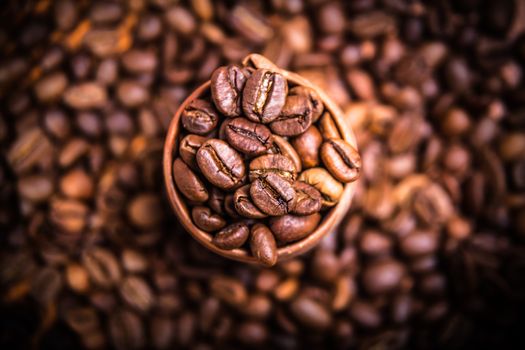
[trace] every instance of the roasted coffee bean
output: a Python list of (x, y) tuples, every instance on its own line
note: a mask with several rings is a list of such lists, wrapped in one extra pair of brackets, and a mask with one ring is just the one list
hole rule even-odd
[(52, 180), (50, 177), (41, 175), (30, 175), (22, 178), (18, 181), (17, 188), (19, 193), (21, 197), (35, 203), (42, 202), (48, 199), (52, 194), (54, 189), (54, 185)]
[(262, 224), (256, 224), (251, 228), (250, 247), (253, 256), (261, 263), (266, 266), (273, 266), (277, 261), (277, 245), (273, 234), (268, 227)]
[(33, 296), (40, 304), (45, 305), (54, 302), (61, 290), (63, 285), (62, 275), (56, 270), (50, 267), (46, 267), (39, 270), (34, 277), (31, 282), (31, 293)]
[(87, 292), (90, 286), (88, 273), (84, 267), (78, 264), (69, 264), (66, 269), (65, 278), (68, 285), (71, 289), (79, 293), (83, 293)]
[(201, 99), (196, 99), (187, 106), (182, 113), (181, 118), (182, 126), (191, 133), (202, 135), (206, 134), (213, 130), (218, 125), (219, 117), (217, 113), (209, 101)]
[(68, 197), (76, 199), (87, 199), (93, 196), (94, 189), (94, 185), (91, 177), (84, 171), (80, 169), (75, 169), (64, 175), (60, 181), (60, 188), (63, 193)]
[(126, 80), (119, 83), (117, 87), (117, 95), (118, 99), (125, 107), (130, 108), (135, 108), (139, 107), (143, 105), (150, 99), (149, 90), (144, 86), (137, 81), (130, 80)]
[(291, 159), (295, 167), (297, 173), (300, 173), (302, 170), (302, 161), (294, 147), (285, 139), (283, 137), (276, 135), (272, 135), (272, 147), (267, 151), (271, 154), (279, 154)]
[(291, 211), (295, 204), (297, 198), (294, 188), (286, 179), (272, 172), (265, 175), (263, 175), (257, 178), (250, 186), (250, 195), (255, 205), (263, 212), (269, 215), (274, 216), (283, 215)]
[(237, 279), (225, 276), (220, 275), (216, 276), (212, 276), (209, 281), (211, 293), (215, 297), (229, 305), (237, 307), (243, 306), (247, 301), (248, 297), (248, 293), (244, 285)]
[(225, 190), (230, 190), (235, 188), (242, 184), (245, 179), (245, 166), (242, 157), (230, 146), (224, 141), (217, 139), (210, 139), (203, 144), (197, 153), (197, 163), (204, 176), (214, 185)]
[(138, 311), (142, 313), (149, 311), (153, 305), (154, 299), (153, 293), (148, 284), (144, 280), (139, 277), (135, 276), (130, 276), (125, 278), (122, 282), (119, 290), (122, 297), (131, 307)]
[(323, 205), (329, 207), (336, 205), (344, 190), (343, 185), (332, 177), (324, 168), (312, 168), (304, 171), (299, 176), (298, 180), (310, 185), (314, 187), (321, 193)]
[(321, 219), (321, 216), (318, 212), (307, 216), (284, 215), (270, 219), (269, 226), (279, 243), (287, 243), (299, 240), (307, 236), (316, 229)]
[(209, 192), (209, 199), (207, 203), (211, 209), (215, 211), (216, 213), (221, 215), (225, 214), (225, 196), (224, 192), (223, 192), (217, 188), (212, 186)]
[(320, 211), (322, 207), (322, 198), (320, 192), (314, 187), (304, 182), (298, 181), (294, 183), (294, 188), (297, 197), (296, 202), (294, 206), (290, 212), (297, 215), (309, 215)]
[(211, 92), (214, 104), (221, 113), (228, 117), (237, 117), (241, 115), (242, 99), (242, 92), (248, 76), (248, 71), (236, 65), (230, 65), (217, 68), (213, 73), (211, 77)]
[(230, 193), (225, 196), (223, 206), (224, 206), (224, 210), (229, 217), (236, 219), (242, 218), (237, 211), (235, 207), (234, 196), (235, 195)]
[(159, 196), (152, 193), (143, 193), (134, 197), (129, 204), (127, 211), (130, 221), (136, 226), (143, 229), (150, 229), (157, 226), (163, 220), (163, 211)]
[(145, 341), (145, 336), (141, 320), (137, 315), (125, 309), (121, 309), (109, 315), (109, 332), (112, 342), (116, 349), (139, 349), (144, 347)]
[(303, 169), (319, 166), (320, 162), (319, 155), (319, 151), (323, 142), (323, 138), (316, 126), (312, 125), (305, 132), (291, 140), (292, 145), (301, 159)]
[(117, 284), (121, 279), (121, 271), (117, 260), (113, 254), (107, 249), (94, 247), (82, 253), (82, 262), (84, 267), (87, 271), (92, 281), (99, 286), (103, 288), (109, 288)]
[(206, 140), (206, 138), (202, 136), (192, 134), (188, 134), (180, 141), (179, 150), (179, 154), (183, 161), (193, 170), (198, 170), (198, 166), (196, 162), (196, 155), (198, 150)]
[(66, 104), (71, 107), (75, 109), (85, 109), (98, 108), (103, 107), (107, 100), (107, 93), (104, 87), (94, 82), (87, 82), (76, 85), (70, 86), (64, 93), (63, 97)]
[(378, 310), (374, 306), (369, 303), (362, 301), (355, 301), (350, 307), (350, 314), (353, 319), (361, 326), (367, 328), (375, 328), (380, 326), (382, 322), (382, 318)]
[(251, 161), (249, 167), (249, 180), (252, 182), (261, 177), (268, 176), (271, 172), (292, 183), (295, 180), (297, 172), (292, 160), (285, 156), (278, 154), (270, 154), (268, 155), (264, 155), (256, 158)]
[(341, 139), (342, 136), (338, 126), (332, 116), (329, 112), (325, 112), (320, 119), (318, 124), (319, 130), (325, 139)]
[(58, 230), (73, 234), (81, 233), (86, 226), (89, 209), (84, 203), (74, 200), (55, 198), (50, 202), (50, 221)]
[(342, 182), (350, 182), (354, 181), (359, 177), (361, 168), (361, 159), (358, 152), (349, 144), (345, 141), (340, 139), (329, 139), (322, 144), (320, 155), (321, 153), (321, 158), (325, 166), (336, 179)]
[(272, 142), (270, 130), (265, 126), (261, 124), (252, 122), (244, 118), (236, 118), (225, 121), (224, 131), (225, 137), (229, 144), (237, 150), (248, 156), (252, 156), (259, 155), (266, 152), (271, 145)]
[(226, 225), (226, 221), (219, 215), (211, 212), (210, 208), (201, 206), (197, 206), (192, 209), (192, 213), (191, 213), (193, 221), (197, 227), (207, 232), (212, 232), (217, 231), (221, 229)]
[(368, 266), (363, 272), (363, 286), (370, 294), (380, 294), (390, 292), (400, 287), (400, 283), (405, 271), (401, 263), (394, 260), (381, 260)]
[(312, 115), (313, 109), (310, 101), (305, 95), (290, 95), (286, 98), (286, 102), (279, 116), (270, 123), (270, 127), (273, 132), (281, 136), (287, 136), (287, 137), (300, 135), (306, 131), (312, 124)]
[(331, 315), (327, 309), (317, 302), (307, 297), (299, 297), (293, 301), (290, 305), (290, 309), (295, 318), (303, 325), (307, 327), (312, 329), (319, 330), (327, 329), (331, 325), (332, 321)]
[(173, 176), (175, 183), (177, 187), (182, 193), (185, 197), (192, 201), (200, 203), (206, 202), (208, 200), (209, 196), (208, 192), (204, 184), (190, 168), (179, 158), (174, 161), (173, 168)]
[(428, 231), (417, 231), (409, 234), (404, 237), (400, 243), (400, 247), (402, 252), (408, 256), (415, 257), (433, 253), (437, 249), (439, 244), (437, 235), (435, 233)]
[(43, 78), (38, 82), (36, 84), (34, 88), (36, 97), (42, 102), (52, 102), (57, 100), (61, 97), (67, 86), (68, 80), (65, 74), (60, 72), (56, 72)]
[(247, 80), (243, 91), (242, 104), (243, 111), (247, 118), (253, 121), (266, 124), (271, 122), (279, 116), (285, 104), (288, 90), (286, 79), (281, 74), (264, 69), (257, 69)]
[(312, 122), (314, 123), (318, 121), (322, 114), (324, 110), (324, 105), (321, 99), (315, 90), (308, 87), (302, 86), (296, 86), (289, 90), (289, 95), (300, 95), (305, 96), (309, 100), (312, 107)]
[(228, 250), (235, 249), (240, 247), (247, 241), (250, 231), (248, 227), (245, 223), (239, 222), (230, 225), (226, 227), (220, 231), (213, 237), (212, 242), (219, 248)]
[(245, 185), (236, 190), (233, 196), (233, 200), (236, 211), (242, 216), (248, 218), (257, 219), (261, 219), (267, 217), (267, 215), (256, 207), (250, 196), (250, 185)]

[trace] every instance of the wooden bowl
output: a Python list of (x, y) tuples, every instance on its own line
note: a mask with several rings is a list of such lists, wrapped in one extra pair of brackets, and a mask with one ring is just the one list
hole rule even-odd
[[(179, 107), (170, 123), (164, 146), (163, 159), (163, 170), (165, 184), (170, 203), (176, 215), (185, 229), (198, 241), (207, 248), (220, 255), (231, 259), (248, 263), (258, 264), (257, 260), (252, 256), (250, 252), (243, 249), (224, 250), (217, 247), (212, 243), (212, 234), (199, 229), (192, 221), (190, 212), (186, 204), (185, 199), (175, 186), (172, 173), (173, 162), (178, 154), (178, 145), (180, 141), (180, 122), (181, 113), (189, 103), (209, 91), (211, 81), (207, 81), (195, 90)], [(344, 184), (344, 191), (337, 205), (325, 212), (319, 226), (308, 236), (296, 242), (278, 248), (278, 262), (286, 260), (306, 252), (318, 244), (320, 240), (340, 223), (349, 209), (355, 189), (356, 182)], [(344, 120), (343, 113), (339, 108), (324, 92), (307, 80), (296, 74), (279, 68), (262, 56), (257, 54), (251, 54), (243, 60), (243, 65), (258, 68), (265, 68), (282, 74), (292, 84), (310, 87), (316, 90), (323, 102), (326, 110), (330, 111), (344, 139), (357, 149), (355, 137), (350, 127)]]

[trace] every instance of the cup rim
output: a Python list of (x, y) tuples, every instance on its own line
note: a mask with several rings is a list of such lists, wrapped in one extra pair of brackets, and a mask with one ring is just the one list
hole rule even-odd
[[(181, 224), (190, 235), (206, 248), (224, 257), (247, 263), (261, 265), (257, 259), (250, 254), (247, 250), (239, 248), (231, 250), (225, 250), (215, 246), (212, 242), (213, 235), (198, 228), (192, 221), (189, 209), (182, 195), (176, 187), (172, 176), (173, 163), (176, 158), (180, 133), (180, 119), (182, 112), (189, 103), (209, 91), (211, 83), (209, 79), (197, 88), (181, 103), (170, 122), (164, 145), (163, 156), (163, 172), (165, 185), (170, 204)], [(325, 235), (331, 233), (333, 229), (337, 227), (348, 211), (355, 191), (357, 181), (344, 184), (344, 191), (338, 203), (322, 216), (321, 222), (311, 234), (300, 240), (278, 248), (277, 253), (277, 262), (284, 261), (304, 253), (316, 246)], [(318, 93), (325, 106), (331, 114), (341, 133), (344, 140), (348, 142), (357, 149), (356, 139), (350, 125), (344, 121), (342, 111), (324, 92), (307, 80), (297, 74), (279, 69), (279, 73), (283, 74), (290, 83), (297, 85), (301, 85), (314, 88)]]

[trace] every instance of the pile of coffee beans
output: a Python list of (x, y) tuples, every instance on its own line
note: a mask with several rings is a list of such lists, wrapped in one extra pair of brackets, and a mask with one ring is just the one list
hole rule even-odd
[[(154, 0), (3, 0), (0, 13), (0, 349), (109, 349), (257, 349), (446, 349), (525, 348), (522, 326), (525, 322), (525, 18), (522, 0), (352, 0), (272, 0), (268, 1)], [(282, 68), (296, 72), (317, 85), (342, 108), (356, 135), (363, 164), (351, 208), (342, 224), (309, 253), (267, 269), (223, 259), (200, 245), (182, 229), (173, 214), (163, 188), (162, 151), (167, 126), (181, 103), (219, 67), (239, 64), (248, 53), (260, 53)], [(285, 143), (272, 131), (282, 153), (320, 138), (304, 132), (296, 142)], [(301, 164), (316, 161), (302, 153)], [(228, 103), (219, 113), (229, 118)], [(255, 238), (266, 233), (253, 228)], [(323, 134), (321, 118), (316, 126)]]
[(277, 246), (297, 241), (306, 237), (314, 231), (321, 219), (320, 212), (336, 205), (343, 192), (343, 184), (357, 180), (361, 166), (361, 160), (356, 150), (343, 139), (335, 121), (314, 88), (290, 84), (282, 74), (265, 69), (231, 65), (218, 68), (212, 73), (210, 89), (205, 95), (189, 102), (181, 114), (180, 121), (183, 130), (178, 148), (178, 156), (173, 163), (173, 179), (178, 189), (192, 206), (191, 215), (194, 225), (206, 232), (216, 232), (211, 243), (224, 250), (240, 248), (249, 241), (250, 250), (260, 263), (272, 267), (277, 261)]

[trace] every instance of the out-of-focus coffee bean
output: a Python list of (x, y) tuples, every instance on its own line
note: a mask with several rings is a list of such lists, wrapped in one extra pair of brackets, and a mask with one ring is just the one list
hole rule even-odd
[(163, 211), (160, 200), (156, 194), (152, 193), (144, 193), (137, 196), (130, 201), (128, 208), (128, 216), (133, 224), (141, 228), (146, 229), (154, 227), (162, 221), (163, 217)]
[(33, 296), (40, 304), (45, 305), (51, 302), (54, 302), (62, 288), (62, 277), (60, 273), (54, 269), (50, 267), (46, 267), (38, 271), (34, 278), (31, 282), (31, 292)]
[(50, 133), (54, 137), (61, 139), (65, 139), (70, 134), (71, 130), (71, 125), (64, 111), (60, 109), (51, 109), (46, 111), (44, 115), (44, 124), (46, 131)]
[(54, 185), (52, 181), (49, 177), (42, 175), (29, 175), (19, 179), (17, 187), (19, 192), (21, 196), (35, 203), (42, 202), (48, 199), (52, 194), (54, 189)]
[(363, 285), (369, 293), (376, 294), (386, 293), (396, 289), (399, 285), (404, 273), (404, 269), (401, 263), (394, 260), (383, 260), (376, 263), (370, 264), (363, 272)]
[(18, 174), (20, 174), (26, 171), (35, 165), (43, 161), (52, 151), (52, 146), (49, 140), (39, 128), (34, 128), (23, 132), (12, 145), (7, 153), (7, 160), (14, 171)]
[(64, 101), (67, 105), (75, 109), (81, 110), (85, 109), (98, 108), (102, 107), (106, 103), (108, 98), (106, 90), (100, 85), (94, 82), (85, 82), (68, 87), (63, 95)]
[(181, 6), (172, 6), (165, 14), (165, 18), (168, 25), (176, 31), (184, 35), (189, 35), (196, 30), (196, 21), (192, 13), (185, 8)]
[(262, 323), (255, 321), (249, 321), (242, 324), (238, 331), (238, 337), (240, 342), (247, 345), (253, 345), (258, 346), (256, 345), (264, 344), (267, 339), (269, 335), (268, 334), (267, 329)]
[(138, 107), (146, 103), (150, 98), (148, 90), (143, 86), (137, 82), (129, 80), (120, 82), (117, 87), (117, 95), (119, 100), (123, 106), (130, 108)]
[(132, 312), (125, 309), (121, 309), (114, 313), (110, 314), (109, 323), (109, 331), (113, 345), (118, 349), (139, 349), (143, 347), (145, 343), (145, 337), (142, 322), (138, 316)]
[(325, 329), (331, 325), (332, 321), (330, 313), (321, 305), (315, 301), (309, 298), (305, 297), (300, 297), (291, 302), (290, 307), (291, 312), (297, 319), (300, 323), (307, 327), (319, 330)]
[(40, 101), (44, 103), (56, 101), (61, 97), (67, 86), (68, 80), (65, 74), (61, 72), (56, 72), (41, 79), (35, 86), (35, 92), (36, 96)]
[(351, 305), (349, 311), (352, 318), (361, 326), (367, 328), (376, 328), (380, 326), (382, 322), (382, 318), (380, 314), (376, 308), (369, 303), (364, 301), (356, 300)]
[(121, 279), (121, 272), (120, 267), (116, 258), (109, 250), (102, 248), (98, 248), (94, 247), (82, 253), (82, 262), (83, 266), (87, 271), (92, 281), (99, 286), (103, 288), (109, 288), (117, 284)]
[(219, 299), (224, 302), (230, 305), (238, 307), (244, 305), (247, 301), (248, 296), (245, 287), (237, 280), (224, 276), (215, 276), (210, 281), (210, 289), (212, 294)]
[(424, 255), (432, 253), (438, 248), (438, 241), (436, 236), (433, 232), (427, 231), (415, 231), (406, 236), (400, 243), (400, 247), (403, 253), (411, 257), (415, 257)]
[(91, 177), (87, 173), (80, 169), (74, 169), (64, 175), (60, 181), (60, 188), (64, 195), (70, 198), (77, 199), (87, 199), (93, 196), (94, 189), (94, 185)]
[(87, 217), (89, 209), (84, 203), (74, 200), (56, 198), (51, 201), (50, 208), (50, 219), (57, 229), (74, 234), (80, 233), (85, 227), (87, 223)]
[(136, 276), (129, 276), (123, 280), (120, 286), (119, 290), (122, 297), (129, 305), (138, 311), (145, 313), (153, 306), (154, 300), (153, 292), (151, 290), (148, 284), (142, 279)]
[(66, 280), (70, 288), (76, 292), (80, 293), (84, 293), (88, 290), (90, 286), (88, 273), (85, 268), (78, 264), (74, 263), (67, 266), (66, 271)]

